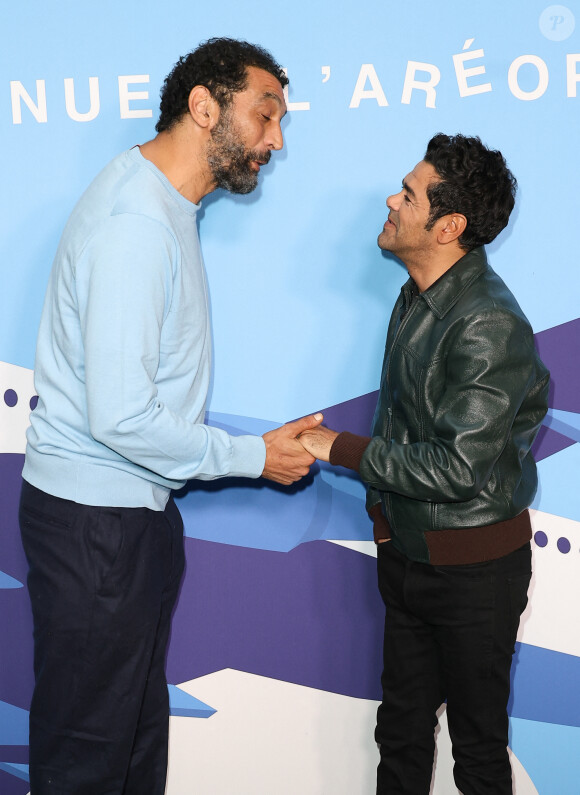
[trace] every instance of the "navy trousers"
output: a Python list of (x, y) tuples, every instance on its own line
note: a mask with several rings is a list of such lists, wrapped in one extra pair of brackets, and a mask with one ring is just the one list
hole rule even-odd
[(411, 562), (394, 548), (389, 541), (378, 546), (379, 588), (386, 607), (384, 644), (383, 699), (377, 714), (376, 740), (380, 747), (380, 761), (377, 773), (377, 792), (381, 795), (428, 795), (432, 776), (436, 711), (447, 699), (447, 716), (454, 760), (454, 779), (462, 795), (512, 795), (512, 775), (507, 753), (508, 737), (507, 705), (510, 691), (510, 671), (520, 617), (527, 603), (527, 592), (531, 575), (531, 552), (529, 544), (500, 559), (471, 565), (434, 566)]
[(87, 506), (50, 496), (24, 482), (20, 507), (21, 536), (29, 565), (28, 584), (33, 612), (35, 685), (30, 712), (30, 795), (163, 795), (165, 789), (169, 714), (165, 661), (172, 611), (175, 604), (184, 567), (183, 521), (171, 499), (163, 513), (143, 508), (119, 508)]

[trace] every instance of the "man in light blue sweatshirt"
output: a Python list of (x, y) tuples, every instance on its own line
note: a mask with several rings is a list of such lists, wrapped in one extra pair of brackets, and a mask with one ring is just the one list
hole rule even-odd
[(20, 516), (23, 541), (30, 567), (28, 581), (33, 610), (35, 687), (30, 714), (30, 778), (32, 795), (81, 793), (85, 795), (162, 795), (165, 789), (169, 708), (164, 666), (171, 617), (184, 565), (183, 525), (170, 493), (192, 478), (211, 479), (225, 476), (264, 477), (287, 485), (307, 474), (314, 459), (295, 438), (304, 430), (318, 426), (322, 415), (308, 417), (260, 436), (233, 436), (204, 424), (211, 351), (206, 282), (195, 222), (201, 199), (219, 186), (238, 194), (255, 189), (260, 168), (283, 143), (280, 122), (286, 111), (284, 72), (264, 49), (231, 39), (212, 39), (178, 62), (164, 84), (156, 138), (119, 155), (97, 177), (76, 205), (62, 236), (50, 279), (38, 337), (35, 383), (39, 398), (28, 433)]

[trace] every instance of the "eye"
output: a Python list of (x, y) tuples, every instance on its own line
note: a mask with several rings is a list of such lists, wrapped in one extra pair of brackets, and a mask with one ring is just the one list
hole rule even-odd
[(264, 120), (269, 121), (271, 120), (271, 117), (265, 114), (261, 114)]

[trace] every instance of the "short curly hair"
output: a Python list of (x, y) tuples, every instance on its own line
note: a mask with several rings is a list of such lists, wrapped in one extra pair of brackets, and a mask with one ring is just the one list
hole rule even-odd
[(230, 103), (233, 94), (245, 89), (247, 82), (247, 67), (256, 67), (267, 71), (277, 79), (283, 88), (288, 84), (288, 79), (283, 69), (264, 48), (244, 41), (225, 38), (212, 38), (201, 44), (192, 52), (178, 60), (171, 72), (165, 79), (161, 92), (160, 116), (155, 128), (158, 133), (171, 129), (188, 110), (188, 99), (192, 88), (197, 85), (205, 86), (222, 109)]
[(430, 213), (426, 228), (430, 230), (439, 218), (454, 212), (463, 214), (467, 220), (467, 227), (458, 240), (461, 247), (467, 251), (492, 241), (507, 224), (515, 202), (517, 181), (509, 169), (501, 152), (487, 148), (478, 137), (467, 137), (460, 134), (452, 136), (438, 133), (429, 140), (424, 160), (432, 165), (441, 179), (428, 187), (427, 194), (430, 204)]

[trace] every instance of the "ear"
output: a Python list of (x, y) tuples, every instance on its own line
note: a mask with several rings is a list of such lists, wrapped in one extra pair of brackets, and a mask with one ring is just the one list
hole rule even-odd
[(437, 241), (441, 244), (448, 244), (458, 239), (463, 233), (467, 226), (467, 218), (463, 215), (458, 213), (454, 213), (445, 216), (438, 221), (440, 225), (437, 232)]
[(211, 129), (215, 124), (219, 116), (219, 107), (209, 91), (205, 86), (197, 85), (190, 92), (188, 100), (188, 108), (190, 116), (199, 127)]

